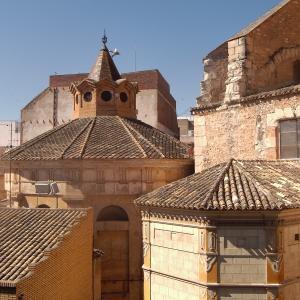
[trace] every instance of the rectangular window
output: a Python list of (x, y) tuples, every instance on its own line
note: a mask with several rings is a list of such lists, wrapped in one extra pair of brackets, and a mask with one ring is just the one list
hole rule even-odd
[(299, 158), (300, 156), (300, 119), (292, 119), (290, 120), (281, 121), (280, 124), (280, 158), (284, 159), (289, 158)]

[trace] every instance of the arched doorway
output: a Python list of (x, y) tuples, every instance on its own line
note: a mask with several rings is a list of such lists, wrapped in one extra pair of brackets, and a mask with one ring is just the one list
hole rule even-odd
[(96, 243), (97, 247), (104, 251), (104, 254), (101, 260), (102, 278), (102, 282), (101, 286), (102, 292), (102, 300), (113, 300), (128, 299), (129, 285), (129, 234), (128, 230), (129, 220), (128, 216), (125, 210), (118, 206), (108, 206), (101, 210), (97, 218), (97, 222)]

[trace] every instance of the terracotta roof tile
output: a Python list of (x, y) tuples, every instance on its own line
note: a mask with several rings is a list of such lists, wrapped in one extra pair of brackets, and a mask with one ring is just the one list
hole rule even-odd
[(253, 161), (231, 160), (229, 162), (220, 164), (193, 175), (167, 185), (137, 199), (135, 202), (138, 206), (182, 208), (182, 209), (201, 210), (278, 210), (289, 208), (300, 207), (300, 163), (289, 161)]
[(0, 208), (0, 286), (5, 286), (12, 285), (29, 274), (30, 265), (36, 264), (45, 258), (45, 250), (51, 250), (57, 246), (62, 237), (72, 230), (72, 228), (79, 220), (87, 215), (87, 209), (28, 209)]
[(101, 50), (97, 58), (96, 62), (92, 68), (91, 72), (88, 76), (88, 78), (96, 81), (97, 82), (106, 79), (111, 81), (115, 81), (122, 78), (118, 71), (111, 56), (110, 55), (109, 50), (108, 50), (105, 45), (105, 48)]
[[(15, 148), (11, 152), (11, 160), (48, 160), (71, 159), (131, 159), (140, 158), (161, 159), (165, 158), (170, 159), (186, 159), (191, 158), (191, 152), (189, 146), (170, 136), (140, 121), (133, 119), (122, 118), (117, 116), (99, 116), (91, 118), (83, 118), (74, 120), (47, 132)], [(5, 153), (0, 159), (9, 160), (9, 153)]]

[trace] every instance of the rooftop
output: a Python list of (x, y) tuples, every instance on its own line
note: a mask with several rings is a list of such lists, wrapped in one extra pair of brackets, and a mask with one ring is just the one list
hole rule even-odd
[(173, 208), (204, 211), (205, 210), (217, 210), (222, 211), (235, 210), (239, 211), (252, 210), (280, 210), (288, 208), (296, 208), (300, 207), (300, 164), (294, 161), (259, 161), (235, 160), (231, 160), (167, 185), (143, 196), (139, 198), (135, 201), (136, 205), (141, 206), (152, 207)]
[(87, 215), (88, 209), (30, 209), (0, 208), (0, 286), (12, 286), (20, 280), (28, 275), (30, 271), (30, 266), (37, 264), (47, 257), (47, 251), (54, 249), (61, 241), (64, 236), (71, 231), (74, 226), (83, 218)]
[[(11, 150), (11, 160), (48, 160), (71, 159), (186, 159), (193, 158), (189, 147), (178, 140), (136, 119), (122, 118), (118, 116), (96, 116), (98, 117), (82, 118), (73, 120), (69, 122), (44, 133), (37, 137)], [(10, 160), (9, 151), (0, 158), (3, 160)]]

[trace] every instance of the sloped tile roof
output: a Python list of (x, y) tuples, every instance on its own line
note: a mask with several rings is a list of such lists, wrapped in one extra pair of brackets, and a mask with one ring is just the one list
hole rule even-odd
[(10, 153), (6, 153), (0, 158), (3, 160), (21, 160), (48, 160), (71, 159), (177, 159), (182, 159), (191, 158), (191, 152), (189, 146), (170, 136), (140, 121), (133, 119), (122, 118), (117, 116), (98, 116), (91, 118), (82, 118), (71, 121), (47, 132), (15, 148)]
[(141, 197), (135, 201), (136, 205), (141, 206), (185, 209), (194, 210), (281, 210), (287, 208), (291, 208), (300, 207), (300, 163), (289, 161), (254, 161), (230, 160), (229, 162), (220, 164), (208, 169), (167, 185)]
[(64, 235), (71, 231), (73, 226), (79, 222), (79, 220), (87, 215), (87, 209), (30, 209), (0, 208), (0, 286), (10, 286), (26, 276), (29, 272), (30, 265), (40, 263), (45, 257), (45, 251), (50, 251), (59, 244)]
[(117, 81), (115, 80), (121, 79), (121, 75), (119, 73), (109, 52), (109, 51), (105, 45), (105, 48), (101, 49), (101, 50), (97, 58), (96, 62), (92, 68), (90, 74), (89, 72), (88, 78), (94, 80), (98, 82), (105, 79), (112, 81)]

